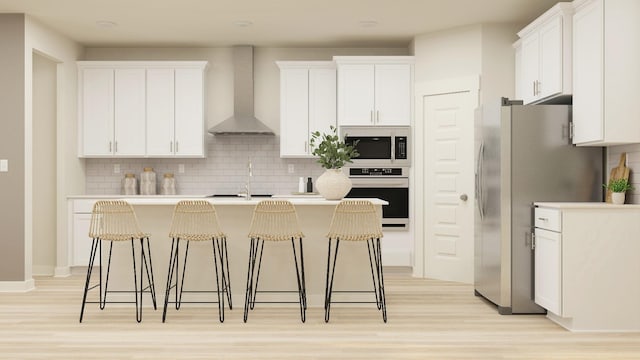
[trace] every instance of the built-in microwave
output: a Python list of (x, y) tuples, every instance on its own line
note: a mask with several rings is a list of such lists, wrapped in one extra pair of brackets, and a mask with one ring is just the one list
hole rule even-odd
[(409, 151), (410, 145), (410, 127), (390, 127), (346, 126), (340, 127), (340, 134), (348, 145), (354, 145), (360, 156), (352, 159), (353, 165), (348, 166), (368, 167), (411, 166)]

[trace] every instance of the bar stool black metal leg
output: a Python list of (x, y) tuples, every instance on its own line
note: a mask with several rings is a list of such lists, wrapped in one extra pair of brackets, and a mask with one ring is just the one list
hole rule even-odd
[[(136, 309), (136, 320), (139, 324), (142, 319), (142, 307), (141, 300), (142, 302), (141, 296), (139, 300), (137, 288), (138, 290), (138, 285), (136, 269), (136, 264), (135, 251), (134, 240), (132, 237), (131, 241), (132, 255), (133, 264), (134, 286), (135, 301)], [(142, 270), (141, 272), (141, 278), (142, 276)]]
[[(296, 252), (294, 238), (291, 239), (294, 258), (298, 288), (299, 295), (300, 309), (301, 321), (304, 323), (306, 319), (306, 313), (305, 298), (304, 300), (305, 294), (305, 290), (303, 287), (302, 277), (301, 272), (304, 270), (299, 268), (298, 259)], [(302, 257), (303, 259), (302, 248), (301, 251), (301, 259), (300, 263), (302, 264)]]
[[(331, 267), (331, 272), (330, 281), (326, 285), (325, 311), (325, 322), (328, 322), (330, 317), (331, 300), (334, 280), (335, 271), (335, 267), (337, 262), (337, 257), (339, 246), (340, 240), (336, 238), (336, 244), (335, 248), (334, 253), (333, 263)], [(329, 269), (329, 264), (331, 260), (331, 242), (329, 242), (328, 263), (327, 269)], [(329, 280), (329, 276), (327, 273), (327, 280)]]
[[(183, 289), (184, 285), (184, 281), (185, 277), (187, 260), (188, 256), (189, 248), (190, 241), (188, 239), (186, 242), (185, 255), (183, 261), (182, 277), (181, 280), (179, 289), (177, 288), (176, 292), (177, 290), (176, 297), (177, 295), (176, 305), (176, 309), (179, 310), (182, 302)], [(179, 292), (179, 297), (178, 294), (178, 290)]]
[[(255, 279), (255, 284), (252, 299), (250, 305), (250, 309), (253, 310), (255, 306), (255, 302), (257, 294), (257, 290), (259, 281), (261, 268), (262, 258), (264, 247), (264, 240), (257, 239), (256, 251), (257, 250), (259, 246), (259, 256), (255, 257), (258, 259), (258, 264), (257, 273)], [(255, 263), (255, 259), (254, 258), (254, 263)], [(255, 264), (254, 265), (255, 268)]]
[(225, 288), (228, 302), (229, 306), (230, 311), (233, 307), (232, 303), (231, 280), (229, 268), (228, 254), (227, 247), (227, 242), (226, 237), (222, 237), (222, 243), (223, 253), (225, 261), (226, 273), (223, 271), (223, 273), (225, 276)]
[(246, 285), (245, 300), (244, 309), (243, 320), (246, 324), (248, 317), (249, 305), (253, 296), (252, 292), (253, 290), (253, 273), (255, 266), (256, 239), (252, 238), (250, 241), (249, 256)]
[(86, 280), (84, 290), (83, 299), (81, 307), (81, 311), (79, 321), (81, 323), (83, 319), (83, 315), (86, 302), (87, 295), (89, 288), (91, 276), (92, 271), (96, 253), (100, 239), (94, 237), (92, 241), (92, 246), (90, 252), (90, 257), (87, 272)]
[[(157, 310), (156, 296), (155, 289), (155, 283), (154, 279), (152, 262), (151, 257), (149, 241), (148, 236), (147, 238), (141, 238), (141, 246), (143, 250), (144, 260), (145, 258), (144, 264), (146, 271), (147, 279), (150, 292), (151, 293), (154, 310)], [(145, 256), (144, 249), (144, 241), (146, 239), (146, 246), (147, 252)]]
[(384, 280), (382, 260), (380, 240), (379, 237), (376, 241), (377, 245), (378, 267), (379, 271), (378, 279), (379, 283), (379, 291), (380, 295), (383, 320), (386, 324), (387, 321), (386, 302), (384, 284)]
[[(221, 289), (224, 285), (224, 278), (223, 273), (219, 277), (217, 255), (220, 251), (219, 245), (216, 244), (217, 240), (214, 238), (212, 238), (212, 246), (214, 262), (214, 267), (216, 279), (216, 291), (218, 300), (219, 316), (219, 320), (221, 323), (224, 322), (224, 300), (225, 296), (223, 293), (221, 297)], [(222, 261), (222, 256), (221, 258), (220, 264), (222, 269), (222, 273), (224, 272), (224, 267)], [(216, 248), (218, 248), (218, 252), (216, 252)]]
[(177, 239), (173, 238), (172, 241), (170, 257), (169, 262), (169, 267), (165, 291), (164, 305), (162, 321), (165, 322), (167, 311), (168, 304), (170, 293), (171, 288), (173, 287), (172, 282), (173, 278), (173, 274), (176, 266), (177, 246)]
[[(371, 273), (374, 290), (376, 301), (377, 308), (380, 310), (382, 305), (380, 299), (378, 288), (377, 273), (378, 275), (378, 262), (376, 252), (375, 244), (373, 239), (367, 239), (367, 250), (369, 258)], [(372, 260), (372, 255), (375, 260), (376, 268), (374, 275), (374, 260)]]
[(109, 251), (108, 261), (106, 273), (106, 278), (104, 282), (104, 290), (102, 284), (102, 256), (101, 252), (102, 248), (102, 240), (100, 246), (100, 261), (99, 259), (100, 267), (100, 302), (99, 307), (100, 305), (100, 311), (104, 309), (106, 305), (106, 298), (108, 293), (108, 289), (110, 269), (112, 253), (113, 245), (113, 241), (109, 241), (110, 244)]
[(304, 261), (303, 252), (303, 247), (302, 238), (299, 238), (299, 242), (301, 258), (302, 288), (303, 292), (304, 308), (306, 311), (307, 307), (306, 286)]
[(327, 303), (329, 294), (328, 293), (330, 271), (329, 273), (330, 268), (331, 248), (332, 239), (330, 237), (328, 240), (328, 244), (327, 263), (326, 270), (325, 289), (324, 308), (326, 312), (327, 307)]

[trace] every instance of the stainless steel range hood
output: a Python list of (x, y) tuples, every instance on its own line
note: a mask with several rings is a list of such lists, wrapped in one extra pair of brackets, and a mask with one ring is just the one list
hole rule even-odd
[(253, 71), (253, 46), (235, 46), (233, 49), (234, 73), (234, 114), (229, 118), (209, 129), (208, 132), (215, 135), (242, 135), (246, 134), (265, 135), (274, 135), (273, 131), (254, 116), (254, 94)]

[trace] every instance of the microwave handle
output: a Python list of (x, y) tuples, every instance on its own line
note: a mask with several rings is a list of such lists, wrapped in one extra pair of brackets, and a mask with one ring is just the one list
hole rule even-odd
[(395, 156), (395, 152), (396, 138), (394, 133), (392, 133), (391, 136), (391, 163), (394, 163), (396, 158)]

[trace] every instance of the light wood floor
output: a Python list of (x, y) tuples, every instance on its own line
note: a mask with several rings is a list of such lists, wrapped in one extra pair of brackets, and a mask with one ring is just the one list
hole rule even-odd
[(217, 321), (217, 308), (195, 308), (184, 305), (181, 310), (169, 313), (167, 324), (161, 322), (161, 310), (144, 309), (143, 323), (135, 323), (133, 305), (108, 307), (103, 311), (98, 310), (96, 304), (89, 304), (82, 324), (78, 324), (83, 276), (64, 278), (40, 277), (36, 279), (37, 290), (22, 294), (0, 294), (0, 359), (360, 359), (640, 359), (640, 333), (570, 333), (539, 315), (499, 316), (493, 306), (474, 296), (472, 286), (431, 280), (413, 279), (407, 273), (390, 271), (386, 274), (389, 322), (384, 324), (377, 310), (371, 308), (345, 308), (335, 304), (330, 324), (323, 323), (323, 309), (309, 308), (306, 324), (300, 323), (297, 308), (269, 308), (257, 306), (246, 324), (242, 322), (242, 299), (234, 299), (235, 306), (222, 324)]

